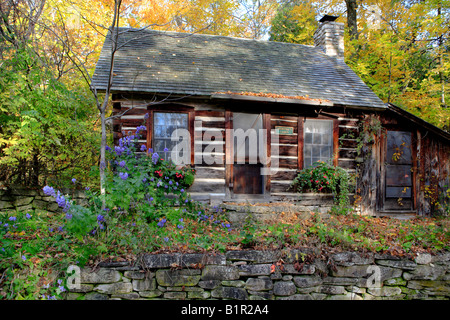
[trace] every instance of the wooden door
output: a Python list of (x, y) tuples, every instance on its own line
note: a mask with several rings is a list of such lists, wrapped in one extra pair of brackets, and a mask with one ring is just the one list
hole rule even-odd
[[(255, 114), (241, 113), (233, 112), (233, 128), (236, 135), (233, 140), (234, 147), (233, 148), (234, 155), (233, 172), (233, 194), (262, 194), (264, 190), (264, 179), (261, 173), (262, 165), (259, 158), (260, 150), (260, 129), (263, 129), (263, 119), (262, 114)], [(239, 128), (241, 133), (247, 133), (247, 135), (239, 137)]]
[(412, 167), (413, 163), (411, 141), (412, 143), (412, 136), (411, 132), (399, 131), (392, 131), (388, 130), (386, 137), (386, 148), (385, 171), (384, 210), (387, 211), (409, 211), (413, 209), (413, 178)]

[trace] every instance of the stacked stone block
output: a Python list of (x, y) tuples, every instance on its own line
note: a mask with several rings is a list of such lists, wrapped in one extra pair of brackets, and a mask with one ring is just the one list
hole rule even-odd
[[(59, 210), (58, 206), (53, 197), (45, 195), (41, 189), (34, 189), (22, 187), (9, 187), (11, 188), (0, 189), (0, 211), (26, 212), (32, 210), (43, 210), (52, 212), (56, 212)], [(85, 205), (87, 202), (86, 196), (84, 192), (79, 190), (68, 190), (62, 190), (63, 194), (67, 195), (78, 204)]]
[(81, 270), (81, 285), (68, 294), (67, 299), (107, 300), (111, 299), (218, 300), (373, 300), (384, 299), (393, 300), (428, 299), (450, 299), (450, 252), (432, 256), (428, 254), (421, 254), (409, 259), (378, 254), (347, 252), (330, 254), (326, 259), (312, 258), (315, 250), (265, 251), (248, 250), (250, 251), (230, 251), (223, 254), (165, 254), (145, 255), (140, 266), (125, 262), (117, 263), (102, 263), (98, 269), (92, 270), (85, 268)]

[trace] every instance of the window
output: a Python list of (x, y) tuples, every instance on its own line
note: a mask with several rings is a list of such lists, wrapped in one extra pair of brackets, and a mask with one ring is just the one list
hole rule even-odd
[(154, 112), (153, 117), (153, 152), (156, 152), (162, 158), (167, 160), (171, 160), (171, 151), (179, 151), (175, 149), (179, 143), (179, 141), (171, 141), (172, 133), (177, 129), (184, 129), (188, 130), (188, 113), (180, 113), (158, 112)]
[(333, 121), (329, 120), (306, 120), (304, 123), (304, 168), (311, 166), (316, 162), (321, 161), (327, 161), (331, 159), (333, 154)]

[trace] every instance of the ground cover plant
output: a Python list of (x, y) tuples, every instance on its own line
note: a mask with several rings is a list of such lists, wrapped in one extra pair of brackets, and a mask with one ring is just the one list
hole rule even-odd
[[(384, 218), (363, 217), (354, 214), (324, 215), (312, 213), (306, 218), (302, 215), (263, 224), (250, 219), (240, 226), (230, 225), (223, 209), (219, 207), (208, 207), (191, 200), (186, 190), (193, 180), (194, 170), (188, 167), (178, 168), (155, 153), (137, 144), (140, 128), (136, 134), (126, 136), (119, 141), (119, 145), (109, 149), (107, 194), (101, 195), (92, 190), (85, 190), (89, 197), (89, 205), (82, 206), (73, 202), (68, 195), (63, 194), (54, 187), (45, 185), (44, 192), (58, 203), (60, 211), (56, 213), (36, 210), (25, 212), (0, 212), (0, 299), (63, 299), (67, 291), (65, 280), (68, 265), (95, 265), (102, 261), (139, 261), (140, 255), (147, 253), (178, 252), (223, 252), (227, 250), (243, 250), (249, 248), (279, 250), (298, 247), (314, 247), (323, 252), (347, 250), (386, 252), (396, 255), (412, 254), (419, 251), (436, 252), (450, 249), (449, 218), (419, 218), (407, 221)], [(72, 183), (75, 187), (78, 183), (74, 178)]]

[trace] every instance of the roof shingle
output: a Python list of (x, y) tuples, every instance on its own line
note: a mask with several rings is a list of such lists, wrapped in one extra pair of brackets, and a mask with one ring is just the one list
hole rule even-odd
[[(294, 44), (218, 36), (179, 33), (125, 28), (120, 28), (119, 43), (120, 47), (115, 56), (112, 92), (124, 91), (209, 96), (217, 92), (246, 92), (278, 94), (288, 96), (306, 96), (313, 99), (329, 100), (334, 104), (370, 108), (385, 108), (384, 104), (344, 62), (328, 56), (316, 47)], [(106, 90), (109, 67), (111, 39), (108, 34), (93, 76), (92, 85), (99, 90)]]

